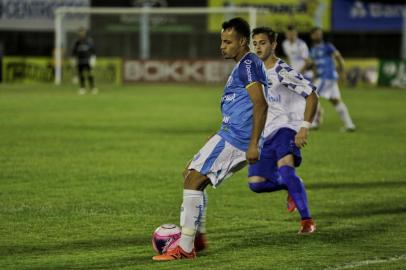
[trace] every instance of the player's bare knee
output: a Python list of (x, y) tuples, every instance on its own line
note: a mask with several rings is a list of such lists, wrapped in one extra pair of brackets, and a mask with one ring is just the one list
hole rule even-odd
[(290, 155), (287, 155), (283, 157), (277, 161), (277, 165), (279, 168), (283, 166), (289, 166), (294, 167), (294, 158), (292, 154), (288, 154)]
[(257, 176), (251, 176), (250, 178), (249, 176), (249, 181), (248, 185), (251, 191), (258, 193), (262, 193), (263, 191), (262, 184), (267, 180), (263, 177)]
[(259, 176), (250, 176), (248, 179), (249, 183), (258, 183), (266, 181), (267, 180), (263, 177)]
[(182, 173), (183, 179), (187, 179), (186, 178), (189, 173), (189, 168), (188, 170), (187, 168), (183, 170)]
[(210, 182), (210, 181), (206, 176), (202, 175), (198, 172), (194, 170), (190, 170), (186, 176), (184, 182), (184, 189), (197, 190), (201, 190), (202, 192), (205, 188)]

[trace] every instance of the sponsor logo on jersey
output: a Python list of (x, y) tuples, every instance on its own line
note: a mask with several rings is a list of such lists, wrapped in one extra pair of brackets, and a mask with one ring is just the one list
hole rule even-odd
[(279, 94), (276, 96), (269, 95), (268, 97), (268, 101), (271, 103), (280, 103), (281, 101), (281, 95)]
[(252, 82), (252, 78), (251, 67), (252, 61), (248, 59), (244, 61), (247, 74), (247, 78), (248, 82)]
[(235, 99), (236, 95), (234, 92), (233, 94), (225, 95), (223, 96), (221, 101), (224, 102), (233, 102)]
[(229, 123), (230, 119), (230, 116), (223, 116), (222, 122), (226, 124)]

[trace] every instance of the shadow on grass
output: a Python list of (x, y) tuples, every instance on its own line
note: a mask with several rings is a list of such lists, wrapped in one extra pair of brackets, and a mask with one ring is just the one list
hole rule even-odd
[(110, 249), (128, 247), (140, 246), (144, 247), (150, 245), (151, 238), (149, 234), (144, 236), (135, 238), (122, 238), (100, 239), (93, 239), (81, 240), (69, 242), (63, 242), (54, 244), (24, 245), (18, 245), (0, 246), (0, 256), (17, 255), (48, 255), (54, 253), (65, 253), (90, 250), (101, 249), (108, 247)]
[(269, 226), (269, 229), (259, 228), (248, 234), (243, 234), (239, 231), (230, 230), (226, 233), (221, 233), (216, 237), (219, 239), (223, 238), (227, 241), (214, 252), (223, 253), (231, 250), (236, 247), (240, 249), (255, 247), (265, 247), (283, 249), (292, 249), (302, 247), (308, 245), (319, 245), (324, 246), (327, 244), (350, 246), (357, 245), (358, 241), (365, 242), (371, 241), (371, 235), (378, 237), (382, 234), (399, 231), (404, 226), (398, 215), (406, 215), (406, 207), (402, 206), (400, 201), (392, 201), (374, 204), (368, 203), (361, 205), (355, 205), (351, 208), (345, 208), (337, 209), (333, 212), (321, 212), (317, 213), (316, 223), (318, 224), (318, 230), (314, 235), (304, 236), (297, 235), (296, 231), (286, 230), (287, 229), (276, 230)]
[[(393, 204), (388, 203), (383, 205), (381, 204), (370, 204), (363, 206), (353, 205), (352, 207), (351, 205), (338, 211), (333, 211), (327, 212), (325, 211), (317, 213), (317, 216), (324, 218), (329, 220), (338, 222), (343, 219), (353, 219), (359, 217), (372, 217), (380, 215), (393, 215), (406, 214), (406, 206), (402, 206), (400, 202), (393, 202)], [(388, 207), (388, 205), (393, 205), (392, 207)]]
[(392, 180), (388, 181), (376, 181), (357, 183), (339, 183), (341, 182), (335, 183), (312, 183), (306, 184), (306, 188), (311, 189), (361, 189), (382, 188), (394, 188), (405, 187), (406, 185), (406, 180)]
[(79, 261), (72, 262), (66, 261), (63, 263), (51, 263), (42, 265), (38, 267), (28, 267), (23, 269), (30, 270), (55, 270), (78, 269), (120, 269), (126, 267), (135, 266), (133, 267), (140, 266), (145, 267), (147, 264), (152, 261), (150, 257), (142, 256), (122, 256), (124, 257), (119, 257), (107, 259), (106, 258), (97, 260), (97, 262), (93, 262)]

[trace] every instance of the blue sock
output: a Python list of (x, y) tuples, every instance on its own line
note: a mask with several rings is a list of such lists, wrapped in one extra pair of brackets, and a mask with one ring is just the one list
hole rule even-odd
[(299, 212), (302, 220), (311, 218), (309, 209), (308, 208), (307, 196), (305, 188), (303, 183), (300, 179), (295, 172), (295, 168), (290, 166), (283, 166), (279, 168), (279, 172), (282, 178), (282, 181), (286, 184), (288, 191), (290, 195), (294, 201)]
[(276, 180), (271, 180), (267, 179), (266, 181), (253, 183), (249, 183), (249, 188), (253, 191), (257, 193), (268, 192), (272, 192), (284, 189), (285, 190), (287, 189), (286, 185)]

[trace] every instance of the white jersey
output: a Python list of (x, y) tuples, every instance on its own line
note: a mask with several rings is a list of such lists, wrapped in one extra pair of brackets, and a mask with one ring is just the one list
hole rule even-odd
[(267, 70), (268, 80), (268, 95), (267, 99), (268, 103), (268, 112), (264, 132), (264, 137), (266, 140), (271, 138), (280, 128), (289, 128), (298, 131), (304, 119), (305, 102), (305, 98), (317, 89), (310, 81), (306, 79), (300, 74), (283, 61), (279, 59), (276, 63), (274, 67)]
[(297, 38), (295, 42), (293, 42), (293, 43), (286, 39), (282, 42), (282, 47), (284, 52), (287, 56), (289, 61), (289, 63), (296, 71), (300, 72), (303, 67), (304, 67), (305, 63), (305, 59), (309, 58), (309, 50), (307, 44), (302, 40), (298, 38)]

